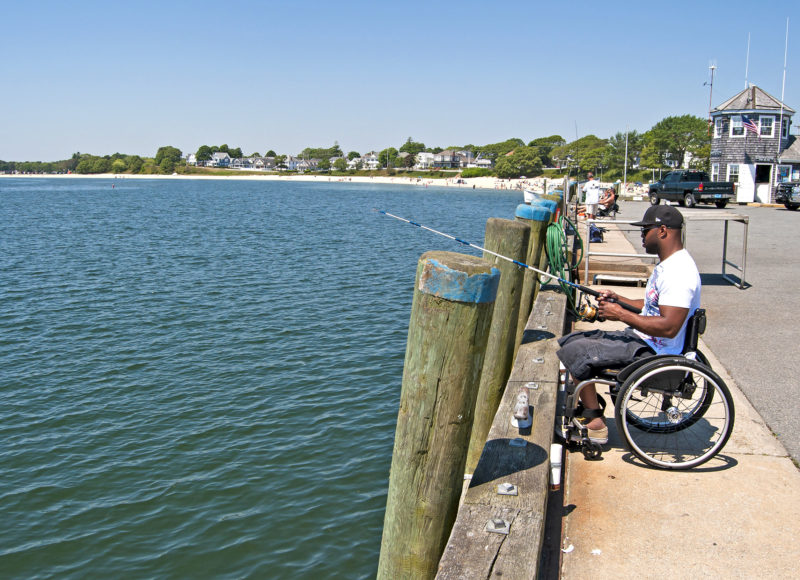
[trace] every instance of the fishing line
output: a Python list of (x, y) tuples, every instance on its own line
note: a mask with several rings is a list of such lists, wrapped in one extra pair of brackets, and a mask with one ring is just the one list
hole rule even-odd
[[(383, 210), (375, 210), (379, 213), (447, 238), (463, 245), (471, 247), (512, 263), (520, 267), (525, 268), (556, 281), (563, 285), (569, 286), (596, 298), (600, 298), (600, 292), (587, 287), (564, 279), (552, 274), (511, 258), (492, 251), (472, 243), (413, 221), (387, 212)], [(609, 300), (617, 303), (625, 309), (633, 313), (639, 314), (640, 310), (633, 306), (624, 302), (615, 300)]]

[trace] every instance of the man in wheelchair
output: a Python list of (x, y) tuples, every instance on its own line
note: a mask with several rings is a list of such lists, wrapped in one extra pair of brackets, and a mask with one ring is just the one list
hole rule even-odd
[[(658, 254), (659, 261), (648, 281), (644, 300), (633, 300), (621, 297), (612, 291), (603, 291), (598, 299), (598, 317), (625, 323), (630, 327), (622, 331), (597, 330), (585, 332), (574, 332), (559, 339), (560, 348), (557, 355), (576, 383), (595, 377), (604, 369), (624, 366), (640, 358), (661, 354), (681, 354), (684, 344), (687, 321), (700, 305), (701, 285), (700, 276), (694, 261), (682, 244), (681, 233), (684, 223), (682, 214), (673, 206), (659, 205), (648, 208), (642, 220), (632, 225), (641, 227), (642, 244), (648, 254)], [(581, 421), (585, 426), (591, 443), (604, 444), (608, 442), (608, 431), (595, 387), (592, 383), (581, 390), (580, 397), (584, 409)], [(619, 306), (618, 299), (641, 309), (639, 314), (632, 313)]]

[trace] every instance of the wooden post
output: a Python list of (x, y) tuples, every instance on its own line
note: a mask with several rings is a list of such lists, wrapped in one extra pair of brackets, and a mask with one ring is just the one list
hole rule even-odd
[(555, 213), (556, 209), (558, 206), (558, 201), (540, 198), (538, 199), (534, 199), (529, 205), (533, 207), (542, 207), (546, 209), (552, 213), (551, 218)]
[[(552, 211), (543, 205), (528, 204), (520, 204), (516, 209), (515, 217), (530, 226), (531, 232), (527, 256), (525, 263), (536, 268), (540, 268), (542, 255), (544, 247), (547, 227), (552, 217)], [(517, 322), (515, 344), (517, 348), (521, 341), (528, 318), (530, 314), (537, 287), (537, 274), (531, 270), (526, 270), (522, 289), (518, 323)], [(540, 201), (539, 204), (555, 204), (550, 201)]]
[[(481, 375), (465, 471), (472, 474), (479, 460), (490, 428), (504, 391), (505, 385), (512, 367), (522, 288), (524, 279), (525, 269), (485, 252), (483, 258), (501, 269), (501, 278), (493, 313), (483, 369)], [(487, 222), (484, 246), (489, 250), (521, 262), (526, 262), (531, 228), (525, 222), (491, 218)]]
[(448, 252), (426, 252), (418, 264), (403, 378), (377, 578), (387, 580), (402, 578), (433, 578), (456, 516), (463, 483), (464, 466), (492, 314), (500, 279), (500, 270), (480, 258)]

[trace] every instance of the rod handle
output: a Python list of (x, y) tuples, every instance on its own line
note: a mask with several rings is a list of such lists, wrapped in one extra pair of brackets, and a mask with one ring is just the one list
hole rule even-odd
[[(624, 309), (635, 314), (640, 314), (640, 309), (638, 309), (634, 306), (622, 301), (614, 299), (611, 299), (610, 302), (614, 302), (620, 305)], [(599, 292), (590, 288), (583, 286), (578, 285), (580, 290), (596, 298), (599, 298), (600, 294)]]

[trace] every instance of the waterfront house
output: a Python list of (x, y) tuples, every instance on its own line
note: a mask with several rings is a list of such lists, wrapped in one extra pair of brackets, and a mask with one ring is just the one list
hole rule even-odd
[(186, 161), (187, 165), (197, 165), (196, 153), (189, 153), (186, 158)]
[(301, 172), (310, 171), (316, 171), (318, 167), (319, 159), (310, 158), (312, 159), (303, 159), (299, 160), (296, 164), (296, 170)]
[(373, 151), (366, 154), (361, 157), (362, 168), (369, 170), (376, 170), (380, 168), (380, 164), (378, 158), (378, 154)]
[(433, 166), (440, 169), (450, 169), (458, 167), (458, 162), (455, 151), (448, 149), (434, 155)]
[(773, 202), (777, 183), (800, 177), (800, 147), (797, 143), (797, 136), (790, 136), (791, 117), (796, 111), (759, 87), (751, 85), (711, 110), (712, 134), (710, 157), (710, 171), (712, 180), (736, 182), (736, 202)]
[(208, 166), (215, 167), (227, 167), (231, 165), (232, 160), (229, 154), (225, 152), (216, 152), (212, 154), (211, 159), (207, 163)]
[(491, 159), (483, 158), (481, 154), (479, 154), (478, 157), (469, 162), (467, 165), (468, 168), (474, 168), (491, 169), (492, 165), (493, 165)]
[(301, 159), (287, 154), (284, 164), (286, 166), (286, 170), (291, 171), (297, 171), (297, 166)]
[(434, 154), (429, 152), (421, 152), (416, 155), (416, 163), (414, 168), (420, 170), (425, 170), (429, 169), (433, 166), (434, 158)]
[(253, 160), (253, 168), (259, 170), (274, 170), (276, 166), (276, 161), (274, 157), (254, 157)]

